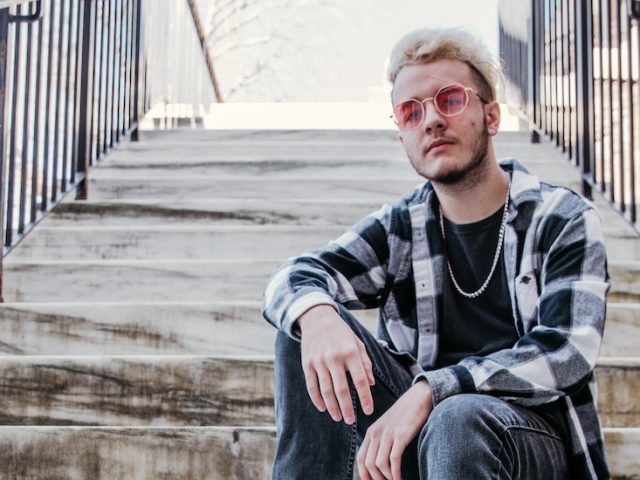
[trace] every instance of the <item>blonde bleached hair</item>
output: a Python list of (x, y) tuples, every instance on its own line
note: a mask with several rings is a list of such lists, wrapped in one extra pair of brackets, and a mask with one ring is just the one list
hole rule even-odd
[(468, 32), (458, 28), (436, 29), (423, 28), (412, 32), (401, 38), (392, 50), (388, 68), (388, 79), (393, 85), (400, 70), (407, 65), (426, 64), (442, 59), (457, 60), (466, 63), (470, 68), (479, 89), (479, 94), (489, 101), (497, 99), (497, 92), (503, 83), (503, 76), (501, 67), (491, 54), (485, 44), (475, 36)]

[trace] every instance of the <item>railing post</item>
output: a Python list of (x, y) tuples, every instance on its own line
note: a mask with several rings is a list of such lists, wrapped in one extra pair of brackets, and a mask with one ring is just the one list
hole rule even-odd
[(140, 117), (140, 100), (141, 80), (140, 76), (142, 51), (141, 44), (143, 38), (142, 31), (142, 24), (141, 20), (143, 4), (142, 6), (142, 0), (136, 0), (135, 2), (136, 8), (134, 33), (135, 43), (134, 66), (133, 68), (134, 72), (133, 89), (134, 93), (133, 98), (133, 113), (132, 122), (133, 128), (131, 132), (131, 141), (139, 141), (139, 136), (138, 132)]
[(538, 0), (531, 0), (530, 21), (528, 24), (528, 68), (528, 96), (530, 103), (528, 107), (530, 118), (534, 126), (531, 133), (531, 143), (540, 143), (540, 136), (535, 126), (539, 126), (539, 104), (540, 98), (539, 91), (540, 69), (540, 51), (538, 26), (539, 24), (539, 12), (540, 6)]
[(90, 163), (92, 135), (90, 119), (93, 113), (93, 78), (91, 74), (93, 66), (92, 23), (92, 10), (95, 2), (91, 0), (86, 0), (82, 3), (83, 9), (82, 39), (78, 39), (81, 43), (81, 58), (80, 93), (79, 102), (80, 106), (77, 127), (77, 155), (76, 172), (84, 176), (79, 183), (76, 192), (76, 199), (85, 201), (88, 197), (88, 175)]
[(590, 182), (586, 179), (592, 179), (593, 157), (592, 147), (593, 131), (593, 114), (594, 110), (593, 99), (593, 61), (592, 57), (593, 47), (593, 31), (591, 2), (576, 1), (576, 62), (577, 84), (577, 160), (582, 172), (582, 192), (585, 197), (592, 199), (592, 188)]
[(7, 49), (9, 16), (9, 8), (0, 9), (0, 240), (0, 302), (4, 302), (3, 295), (3, 263), (5, 240), (5, 230), (4, 225), (5, 221), (4, 210), (5, 210), (4, 191), (6, 165), (5, 130), (5, 120), (7, 117), (6, 104), (5, 100), (6, 96), (6, 83), (7, 63), (8, 47)]

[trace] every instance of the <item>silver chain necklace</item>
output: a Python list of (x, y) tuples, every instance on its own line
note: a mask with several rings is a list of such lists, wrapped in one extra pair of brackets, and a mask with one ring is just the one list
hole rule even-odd
[[(447, 264), (449, 273), (456, 290), (462, 295), (467, 298), (476, 298), (484, 292), (488, 286), (498, 263), (506, 229), (511, 182), (509, 181), (501, 223), (498, 242), (491, 269), (485, 281), (479, 289), (470, 293), (463, 290), (458, 283), (454, 275), (449, 259), (447, 257)], [(446, 250), (446, 239), (442, 209), (439, 205), (440, 223), (443, 241)]]

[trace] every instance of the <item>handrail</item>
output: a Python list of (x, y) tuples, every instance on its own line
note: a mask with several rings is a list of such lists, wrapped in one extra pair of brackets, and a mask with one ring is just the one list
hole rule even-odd
[(34, 0), (0, 0), (0, 9), (3, 9), (12, 7), (23, 4), (29, 3)]
[[(16, 1), (0, 2), (0, 236), (3, 248), (0, 257), (0, 301), (2, 301), (2, 260), (66, 194), (75, 190), (77, 199), (86, 199), (89, 194), (88, 171), (125, 138), (137, 141), (139, 122), (156, 101), (181, 101), (180, 92), (191, 95), (203, 88), (187, 82), (201, 82), (202, 76), (180, 73), (180, 89), (162, 76), (164, 62), (175, 62), (175, 57), (184, 58), (186, 44), (199, 56), (203, 70), (202, 54), (195, 45), (199, 37), (187, 15), (189, 5), (169, 0), (38, 0), (34, 2)], [(167, 58), (170, 48), (174, 53), (174, 58)], [(183, 28), (190, 21), (192, 29)]]
[(591, 197), (593, 189), (601, 193), (636, 231), (640, 233), (640, 225), (637, 213), (640, 199), (640, 85), (639, 81), (640, 45), (640, 0), (589, 0), (581, 3), (564, 0), (531, 0), (515, 7), (511, 0), (499, 0), (500, 48), (513, 99), (536, 132), (545, 136), (581, 171), (584, 195)]
[(213, 61), (208, 49), (205, 32), (201, 22), (197, 7), (194, 0), (187, 0), (190, 11), (198, 37), (199, 41), (205, 60), (210, 78), (214, 91), (215, 96), (218, 103), (223, 103), (223, 100), (218, 81), (213, 66)]

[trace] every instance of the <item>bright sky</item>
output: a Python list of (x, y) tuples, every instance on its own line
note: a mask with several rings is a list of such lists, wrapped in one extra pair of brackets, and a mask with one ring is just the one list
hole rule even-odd
[[(245, 30), (232, 40), (238, 44), (272, 31), (286, 32), (286, 39), (277, 58), (269, 60), (267, 71), (262, 73), (259, 79), (230, 98), (233, 102), (266, 102), (275, 101), (308, 102), (366, 102), (384, 85), (385, 61), (394, 45), (404, 34), (421, 27), (441, 27), (454, 26), (463, 27), (478, 35), (496, 55), (498, 49), (497, 0), (326, 0), (331, 6), (317, 6), (325, 0), (310, 1), (311, 5), (300, 0), (282, 0), (290, 6), (284, 9), (261, 12), (259, 23), (253, 23), (253, 31)], [(259, 60), (268, 57), (270, 45), (254, 45), (249, 48), (239, 49), (215, 62), (217, 72), (224, 92), (229, 90)], [(198, 0), (202, 11), (207, 11), (215, 0)], [(379, 90), (378, 97), (385, 97)]]
[(466, 28), (479, 36), (497, 57), (498, 49), (497, 0), (400, 0), (393, 2), (389, 0), (363, 0), (362, 6), (368, 6), (358, 11), (348, 10), (344, 13), (353, 19), (352, 28), (344, 31), (342, 44), (344, 48), (341, 69), (345, 74), (336, 77), (329, 95), (340, 101), (367, 101), (367, 86), (382, 84), (384, 69), (384, 63), (395, 43), (405, 34), (417, 28), (458, 26)]

